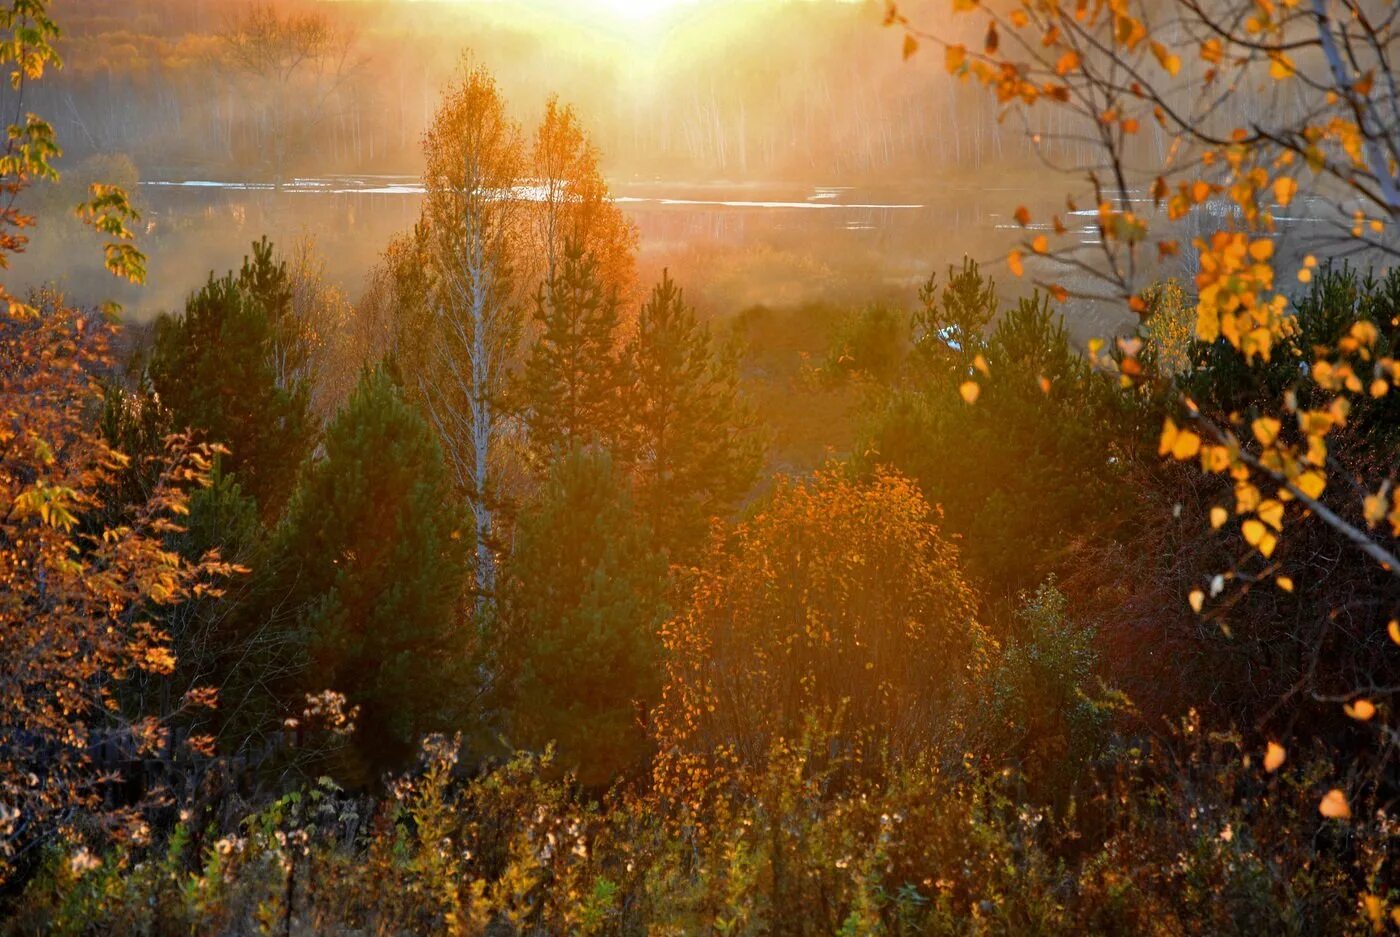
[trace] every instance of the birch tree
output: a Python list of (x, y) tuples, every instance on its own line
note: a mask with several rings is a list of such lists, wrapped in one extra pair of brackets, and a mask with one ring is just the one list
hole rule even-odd
[(531, 152), (531, 170), (536, 191), (532, 230), (543, 269), (539, 273), (545, 284), (554, 281), (569, 243), (575, 241), (596, 260), (603, 289), (625, 298), (634, 288), (637, 230), (611, 199), (599, 165), (599, 156), (573, 108), (551, 97), (535, 136)]
[[(1188, 242), (1197, 259), (1194, 329), (1198, 349), (1231, 367), (1240, 405), (1212, 408), (1206, 395), (1155, 373), (1139, 359), (1142, 337), (1123, 337), (1107, 355), (1091, 342), (1090, 359), (1130, 388), (1162, 389), (1170, 407), (1160, 437), (1159, 454), (1228, 483), (1227, 494), (1209, 509), (1211, 527), (1236, 542), (1239, 559), (1182, 597), (1206, 619), (1223, 614), (1250, 585), (1271, 583), (1287, 594), (1307, 583), (1289, 563), (1290, 546), (1311, 525), (1325, 525), (1339, 550), (1385, 577), (1389, 587), (1358, 635), (1400, 637), (1394, 602), (1400, 595), (1400, 470), (1391, 445), (1377, 436), (1357, 441), (1354, 427), (1400, 385), (1399, 317), (1345, 289), (1289, 295), (1286, 279), (1313, 284), (1316, 269), (1337, 286), (1324, 261), (1351, 256), (1389, 267), (1400, 254), (1400, 110), (1394, 54), (1400, 34), (1400, 6), (1366, 0), (1028, 0), (1002, 5), (953, 0), (953, 10), (978, 20), (981, 44), (964, 44), (887, 4), (887, 22), (904, 30), (906, 59), (926, 44), (942, 46), (944, 68), (956, 79), (983, 85), (1009, 114), (1053, 109), (1072, 117), (1070, 133), (1089, 143), (1083, 164), (1067, 167), (1088, 180), (1097, 238), (1076, 239), (1059, 216), (1036, 219), (1022, 206), (1014, 214), (1024, 233), (1007, 264), (1064, 299), (1074, 294), (1121, 302), (1142, 317), (1149, 314), (1152, 282)], [(1376, 716), (1375, 700), (1395, 697), (1395, 686), (1362, 684), (1339, 699), (1317, 694), (1394, 745), (1400, 732)], [(1342, 818), (1351, 814), (1343, 791), (1334, 788), (1319, 804), (1323, 816)], [(1155, 126), (1173, 141), (1163, 157), (1143, 145), (1143, 129)], [(1280, 222), (1306, 219), (1301, 249), (1291, 250)], [(1308, 305), (1324, 307), (1332, 333), (1312, 335)], [(1281, 765), (1284, 748), (1271, 739), (1267, 771)]]
[(518, 358), (522, 321), (515, 271), (525, 232), (521, 196), (525, 159), (521, 131), (509, 118), (494, 79), (483, 69), (474, 66), (466, 71), (447, 92), (426, 139), (425, 203), (418, 233), (428, 270), (424, 333), (411, 338), (419, 347), (412, 355), (422, 363), (408, 377), (437, 431), (455, 479), (470, 503), (476, 537), (476, 584), (480, 604), (494, 592), (498, 549), (499, 470), (507, 437), (513, 432), (500, 398)]

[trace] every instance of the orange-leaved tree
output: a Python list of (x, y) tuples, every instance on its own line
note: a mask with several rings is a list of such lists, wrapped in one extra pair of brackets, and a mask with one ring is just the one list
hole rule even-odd
[[(104, 736), (128, 755), (167, 741), (162, 725), (154, 718), (125, 718), (117, 697), (123, 681), (139, 672), (168, 673), (174, 664), (167, 637), (157, 623), (160, 609), (207, 585), (207, 576), (230, 571), (214, 557), (192, 566), (167, 546), (190, 487), (206, 480), (209, 451), (173, 436), (145, 501), (129, 506), (120, 521), (104, 520), (101, 498), (128, 459), (103, 440), (94, 419), (103, 400), (98, 375), (109, 368), (110, 322), (72, 310), (50, 291), (24, 301), (0, 283), (0, 603), (0, 881), (8, 876), (18, 856), (76, 821), (82, 809), (100, 807), (103, 776), (94, 765), (94, 752)], [(10, 0), (0, 6), (0, 68), (6, 69), (15, 113), (0, 158), (0, 270), (24, 250), (34, 217), (20, 209), (20, 197), (34, 182), (55, 181), (60, 149), (50, 124), (24, 109), (26, 89), (60, 62), (54, 44), (60, 33), (46, 0)], [(122, 189), (95, 183), (76, 214), (106, 238), (105, 265), (116, 276), (140, 283), (146, 264), (127, 225), (139, 218)], [(141, 822), (135, 809), (96, 811), (96, 825), (141, 834)], [(198, 689), (188, 698), (191, 703), (211, 703), (212, 692)], [(193, 747), (204, 749), (208, 739), (192, 738)]]
[(806, 480), (779, 479), (768, 503), (735, 530), (731, 541), (718, 535), (695, 575), (692, 599), (662, 629), (667, 680), (655, 716), (660, 774), (691, 765), (722, 749), (758, 765), (775, 742), (797, 739), (809, 730), (835, 734), (855, 752), (879, 741), (903, 752), (931, 747), (953, 723), (963, 690), (985, 665), (991, 642), (975, 618), (974, 598), (963, 578), (955, 548), (939, 536), (928, 505), (910, 480), (881, 473), (868, 481), (855, 480), (829, 468)]
[(544, 268), (537, 278), (548, 284), (555, 278), (570, 242), (576, 242), (584, 254), (594, 257), (604, 292), (626, 303), (635, 291), (635, 255), (638, 235), (635, 227), (612, 200), (599, 166), (599, 156), (573, 107), (551, 98), (534, 138), (531, 155), (534, 184), (538, 189), (532, 213), (535, 239)]
[[(1268, 584), (1289, 592), (1296, 586), (1278, 551), (1290, 523), (1322, 523), (1362, 562), (1378, 563), (1395, 584), (1375, 621), (1400, 643), (1394, 608), (1400, 601), (1400, 492), (1396, 485), (1400, 464), (1381, 442), (1361, 447), (1338, 444), (1354, 411), (1393, 392), (1400, 376), (1394, 351), (1398, 322), (1357, 318), (1325, 342), (1305, 343), (1278, 271), (1309, 284), (1320, 255), (1358, 254), (1371, 263), (1388, 264), (1400, 250), (1400, 120), (1393, 63), (1399, 7), (1355, 0), (1013, 0), (1005, 3), (953, 0), (953, 11), (975, 19), (980, 42), (935, 34), (890, 2), (886, 22), (906, 30), (906, 57), (932, 42), (942, 47), (945, 70), (958, 79), (984, 84), (1005, 111), (1022, 117), (1046, 161), (1086, 179), (1086, 199), (1068, 199), (1066, 210), (1092, 217), (1091, 238), (1073, 230), (1063, 214), (1037, 219), (1023, 206), (1014, 215), (1026, 233), (1007, 259), (1013, 273), (1030, 276), (1063, 300), (1072, 294), (1119, 301), (1145, 317), (1150, 285), (1184, 263), (1195, 280), (1195, 337), (1203, 354), (1232, 356), (1239, 373), (1258, 375), (1247, 406), (1210, 408), (1138, 360), (1142, 342), (1127, 336), (1106, 356), (1094, 342), (1090, 354), (1128, 388), (1165, 380), (1174, 399), (1161, 436), (1160, 453), (1224, 480), (1228, 495), (1208, 511), (1213, 527), (1237, 530), (1240, 560), (1183, 596), (1198, 612), (1240, 588)], [(1384, 687), (1358, 687), (1347, 713), (1370, 721)], [(1298, 359), (1284, 387), (1265, 377), (1279, 358)], [(1335, 790), (1322, 803), (1328, 816), (1345, 813), (1346, 802)], [(1306, 231), (1307, 242), (1294, 246), (1290, 230)]]
[[(176, 663), (160, 620), (161, 610), (210, 587), (211, 575), (228, 571), (214, 556), (199, 564), (186, 563), (168, 544), (185, 507), (187, 490), (206, 479), (210, 452), (181, 438), (172, 438), (156, 481), (141, 504), (132, 505), (116, 525), (103, 522), (101, 495), (128, 460), (105, 442), (93, 419), (102, 398), (97, 372), (108, 365), (109, 324), (47, 301), (33, 305), (33, 315), (0, 318), (0, 881), (4, 878), (15, 856), (78, 820), (85, 809), (103, 825), (138, 836), (143, 826), (134, 804), (118, 810), (99, 810), (106, 775), (94, 758), (100, 751), (117, 752), (122, 761), (162, 748), (170, 741), (157, 716), (124, 713), (118, 701), (121, 682), (140, 673), (169, 674)], [(210, 691), (196, 690), (186, 700), (192, 705), (212, 702)], [(188, 739), (196, 750), (207, 750), (209, 739)]]

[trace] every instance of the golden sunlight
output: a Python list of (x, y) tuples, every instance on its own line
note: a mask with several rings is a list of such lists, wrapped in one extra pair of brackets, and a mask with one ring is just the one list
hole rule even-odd
[(608, 29), (623, 29), (628, 31), (657, 28), (670, 21), (675, 14), (699, 5), (703, 0), (524, 0), (521, 5), (554, 15)]
[(631, 23), (640, 23), (658, 20), (681, 7), (692, 5), (695, 0), (576, 0), (575, 5), (581, 13), (587, 12)]

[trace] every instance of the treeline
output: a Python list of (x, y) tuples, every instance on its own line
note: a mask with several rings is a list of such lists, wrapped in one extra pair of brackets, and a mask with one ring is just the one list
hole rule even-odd
[[(588, 27), (544, 17), (501, 16), (488, 4), (363, 2), (255, 5), (244, 0), (139, 1), (120, 10), (69, 0), (56, 6), (66, 32), (60, 47), (68, 65), (31, 92), (73, 154), (128, 153), (148, 176), (210, 171), (267, 178), (347, 172), (416, 172), (422, 166), (418, 143), (465, 48), (496, 75), (518, 109), (563, 90), (586, 116), (612, 176), (801, 180), (821, 183), (888, 180), (893, 172), (922, 178), (953, 166), (973, 169), (1030, 154), (1020, 129), (1004, 128), (982, 95), (931, 70), (900, 62), (898, 34), (878, 32), (880, 3), (719, 4), (690, 14), (656, 47), (643, 49), (594, 25), (594, 43), (561, 40)], [(244, 55), (248, 38), (265, 46), (263, 58)], [(535, 65), (549, 60), (547, 76)]]

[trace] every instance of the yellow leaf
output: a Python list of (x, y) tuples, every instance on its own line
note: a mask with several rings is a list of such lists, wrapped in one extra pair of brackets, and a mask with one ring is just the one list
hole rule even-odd
[(1374, 528), (1386, 516), (1388, 505), (1384, 489), (1375, 494), (1368, 495), (1363, 498), (1363, 516), (1369, 528)]
[(1172, 449), (1172, 454), (1175, 459), (1182, 461), (1194, 457), (1200, 449), (1201, 440), (1197, 434), (1189, 430), (1182, 430), (1177, 433)]
[(1368, 721), (1373, 718), (1376, 712), (1376, 707), (1369, 700), (1363, 699), (1357, 699), (1353, 703), (1344, 705), (1344, 711), (1349, 717), (1359, 721)]
[(960, 394), (966, 403), (970, 404), (974, 404), (977, 400), (980, 394), (980, 386), (974, 381), (969, 381), (962, 383), (959, 389)]
[(1270, 54), (1271, 61), (1270, 76), (1276, 80), (1282, 80), (1292, 77), (1296, 72), (1296, 68), (1287, 55), (1281, 52), (1275, 52)]
[(1279, 419), (1267, 417), (1262, 417), (1253, 421), (1252, 429), (1256, 439), (1264, 446), (1272, 446), (1277, 439), (1281, 426)]
[(1268, 530), (1264, 523), (1256, 519), (1251, 518), (1242, 523), (1241, 530), (1246, 542), (1257, 549), (1265, 557), (1271, 556), (1277, 544), (1277, 539), (1273, 533)]
[(1388, 634), (1392, 641), (1400, 646), (1400, 620), (1392, 619), (1388, 624)]
[(1265, 770), (1270, 773), (1275, 771), (1282, 766), (1286, 759), (1287, 755), (1286, 749), (1282, 746), (1272, 741), (1268, 741), (1264, 764)]
[(1293, 580), (1289, 577), (1283, 575), (1276, 577), (1276, 585), (1285, 592), (1293, 592), (1295, 587)]
[(1150, 45), (1151, 51), (1161, 67), (1174, 77), (1179, 73), (1181, 66), (1180, 57), (1170, 52), (1162, 43), (1153, 41)]
[(1324, 476), (1316, 471), (1309, 471), (1301, 474), (1294, 480), (1293, 485), (1305, 495), (1314, 500), (1318, 499), (1322, 494), (1326, 484)]
[(1282, 503), (1273, 499), (1269, 499), (1262, 502), (1257, 509), (1258, 516), (1265, 524), (1277, 531), (1281, 531), (1284, 514), (1284, 507)]
[(906, 33), (903, 44), (903, 57), (906, 61), (914, 55), (918, 50), (919, 45), (917, 39), (913, 36)]
[(1378, 934), (1383, 933), (1385, 928), (1384, 921), (1385, 899), (1378, 895), (1366, 893), (1362, 895), (1363, 908), (1372, 926), (1373, 931)]
[(1273, 189), (1275, 198), (1279, 205), (1286, 207), (1290, 204), (1296, 194), (1298, 187), (1296, 180), (1288, 177), (1281, 177), (1274, 181)]
[(1205, 597), (1204, 592), (1200, 589), (1195, 589), (1188, 595), (1188, 600), (1193, 611), (1197, 613), (1201, 613)]
[(1340, 790), (1335, 788), (1328, 791), (1319, 804), (1319, 811), (1321, 815), (1328, 818), (1341, 819), (1349, 818), (1352, 814), (1345, 796)]
[(1213, 529), (1219, 529), (1228, 519), (1229, 513), (1224, 507), (1216, 506), (1210, 510), (1210, 522)]
[(1246, 541), (1252, 546), (1257, 545), (1267, 531), (1262, 522), (1254, 519), (1246, 519), (1241, 526), (1242, 533)]
[(945, 68), (950, 74), (955, 73), (964, 67), (966, 60), (966, 47), (960, 44), (948, 46), (945, 52)]
[(979, 354), (974, 359), (973, 365), (976, 370), (985, 376), (990, 376), (990, 369), (988, 363), (983, 355)]

